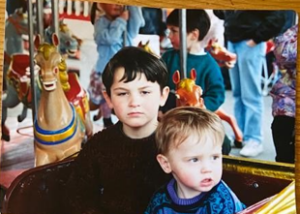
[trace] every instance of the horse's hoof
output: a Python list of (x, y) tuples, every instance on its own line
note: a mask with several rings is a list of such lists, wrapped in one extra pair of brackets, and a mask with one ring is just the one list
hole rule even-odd
[(25, 118), (19, 115), (17, 118), (17, 119), (19, 123), (23, 122), (23, 121)]
[(4, 134), (2, 133), (1, 139), (8, 142), (10, 141), (10, 135), (8, 134)]
[(10, 141), (10, 131), (6, 125), (4, 124), (3, 123), (1, 127), (2, 129), (2, 134), (1, 139), (8, 142)]
[(235, 147), (238, 148), (242, 148), (242, 142), (235, 140), (234, 143)]

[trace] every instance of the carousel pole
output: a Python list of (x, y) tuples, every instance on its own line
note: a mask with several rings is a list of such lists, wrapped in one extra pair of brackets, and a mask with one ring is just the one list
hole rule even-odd
[(33, 20), (32, 5), (32, 1), (28, 0), (30, 1), (27, 1), (28, 19), (29, 38), (29, 46), (30, 64), (30, 75), (31, 87), (32, 105), (32, 116), (33, 122), (35, 121), (36, 117), (37, 104), (36, 95), (36, 87), (34, 71), (34, 60), (33, 58), (34, 54), (33, 35)]
[[(51, 0), (52, 14), (52, 27), (54, 31), (58, 37), (59, 40), (59, 24), (58, 19), (59, 21), (58, 5), (58, 0)], [(59, 44), (57, 47), (58, 51), (59, 49)]]
[(182, 78), (187, 78), (187, 70), (186, 72), (187, 66), (186, 67), (187, 61), (187, 53), (186, 34), (186, 9), (180, 9), (179, 12), (179, 21), (180, 39), (180, 74)]
[(36, 6), (37, 22), (37, 31), (39, 35), (43, 38), (44, 34), (44, 30), (43, 15), (43, 1), (39, 0), (37, 1), (36, 2)]
[[(127, 35), (127, 27), (126, 27), (124, 32), (123, 33), (123, 47), (127, 46), (126, 45)], [(127, 6), (125, 4), (124, 9), (124, 11), (128, 10)]]

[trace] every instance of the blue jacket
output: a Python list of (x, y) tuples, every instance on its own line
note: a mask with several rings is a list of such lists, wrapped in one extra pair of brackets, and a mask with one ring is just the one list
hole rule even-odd
[(144, 26), (145, 22), (143, 18), (142, 12), (140, 7), (128, 6), (129, 14), (129, 18), (127, 22), (123, 19), (119, 17), (112, 21), (107, 19), (105, 15), (101, 16), (95, 23), (94, 28), (94, 39), (97, 45), (98, 57), (95, 68), (95, 72), (102, 73), (106, 65), (113, 55), (119, 51), (123, 46), (123, 34), (126, 29), (127, 31), (127, 35), (126, 46), (131, 46), (134, 38), (138, 35), (140, 27)]
[(237, 197), (228, 186), (227, 186), (225, 182), (221, 181), (214, 188), (208, 192), (204, 192), (197, 196), (193, 198), (189, 199), (183, 199), (178, 197), (176, 191), (176, 183), (173, 178), (168, 184), (162, 187), (155, 193), (150, 202), (144, 214), (204, 214), (233, 214), (238, 212), (246, 208), (246, 207)]

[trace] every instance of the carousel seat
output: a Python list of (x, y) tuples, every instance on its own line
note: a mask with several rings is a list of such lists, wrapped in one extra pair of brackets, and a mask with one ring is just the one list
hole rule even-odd
[(24, 172), (15, 179), (7, 190), (4, 198), (3, 205), (2, 213), (9, 214), (59, 214), (62, 206), (63, 200), (60, 200), (64, 186), (70, 174), (74, 158), (69, 158), (69, 159), (54, 163), (52, 163), (34, 168)]
[[(4, 200), (2, 213), (7, 214), (60, 214), (63, 201), (60, 197), (72, 169), (72, 165), (74, 158), (69, 159), (54, 163), (49, 164), (31, 169), (21, 174), (15, 179), (7, 190)], [(223, 175), (223, 179), (239, 198), (243, 202), (249, 207), (257, 209), (269, 201), (271, 197), (280, 192), (292, 182), (294, 178), (294, 169), (293, 165), (272, 163), (239, 158), (225, 157), (223, 161), (224, 168)], [(242, 212), (245, 214), (250, 212)]]

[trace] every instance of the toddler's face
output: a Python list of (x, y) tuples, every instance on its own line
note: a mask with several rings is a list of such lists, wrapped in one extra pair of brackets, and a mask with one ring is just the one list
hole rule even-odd
[(122, 5), (114, 4), (107, 4), (101, 3), (101, 7), (105, 12), (107, 15), (113, 18), (115, 18), (119, 16), (123, 12), (124, 8)]
[(222, 174), (222, 160), (221, 145), (215, 145), (208, 137), (208, 141), (204, 143), (202, 142), (198, 142), (198, 137), (194, 135), (190, 136), (177, 147), (173, 147), (166, 155), (169, 161), (170, 166), (175, 179), (177, 180), (178, 192), (179, 197), (190, 198), (194, 197), (198, 195), (203, 192), (208, 192), (216, 185), (220, 182)]

